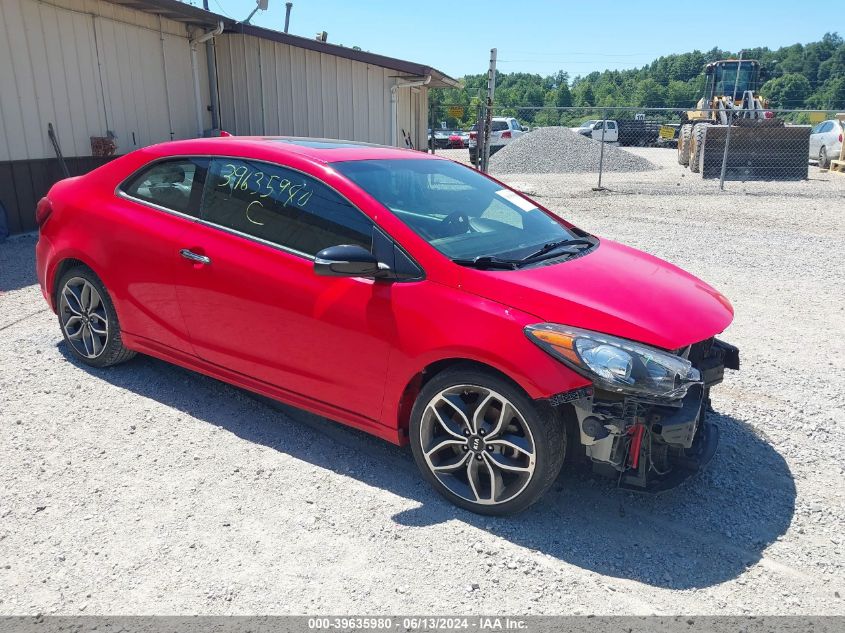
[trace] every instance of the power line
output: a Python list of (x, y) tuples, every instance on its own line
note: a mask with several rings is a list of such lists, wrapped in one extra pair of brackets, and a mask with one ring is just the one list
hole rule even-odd
[(236, 18), (235, 18), (225, 11), (222, 6), (218, 0), (214, 0), (214, 3), (218, 8), (222, 14), (230, 18), (231, 19), (236, 20)]

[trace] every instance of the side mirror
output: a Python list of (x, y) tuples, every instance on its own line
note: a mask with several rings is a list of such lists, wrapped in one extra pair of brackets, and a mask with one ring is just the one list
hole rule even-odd
[(369, 277), (380, 276), (389, 271), (387, 266), (379, 263), (378, 259), (369, 251), (358, 245), (339, 245), (326, 248), (317, 253), (314, 262), (314, 270), (316, 274), (326, 276), (349, 277)]

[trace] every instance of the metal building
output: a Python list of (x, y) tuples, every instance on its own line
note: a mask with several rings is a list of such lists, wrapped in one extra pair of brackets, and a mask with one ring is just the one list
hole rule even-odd
[(115, 156), (153, 143), (197, 136), (218, 127), (234, 134), (313, 136), (426, 147), (428, 89), (457, 85), (456, 81), (431, 67), (236, 22), (175, 0), (1, 0), (0, 5), (0, 204), (11, 232), (34, 230), (34, 204), (62, 174), (47, 127), (51, 123), (70, 174), (83, 173)]

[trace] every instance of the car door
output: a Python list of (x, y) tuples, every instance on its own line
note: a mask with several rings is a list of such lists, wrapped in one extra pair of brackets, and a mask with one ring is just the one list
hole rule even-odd
[(390, 333), (395, 331), (392, 320), (390, 284), (370, 279), (316, 276), (313, 269), (313, 256), (327, 246), (355, 243), (370, 249), (374, 223), (322, 181), (279, 165), (229, 158), (212, 160), (201, 205), (201, 220), (184, 240), (185, 257), (176, 277), (177, 294), (196, 354), (207, 361), (299, 395), (375, 419), (380, 415), (386, 375)]
[(511, 119), (510, 124), (512, 136), (513, 138), (517, 138), (525, 133), (524, 132), (519, 122), (515, 119)]
[(818, 153), (820, 146), (819, 138), (820, 139), (819, 133), (824, 123), (819, 123), (811, 129), (809, 147), (809, 157), (812, 159), (818, 158)]
[(837, 145), (838, 127), (834, 121), (826, 121), (820, 130), (819, 139), (819, 151), (822, 146), (826, 147), (828, 155), (830, 158), (833, 148)]
[(208, 159), (181, 157), (153, 162), (144, 167), (118, 187), (113, 216), (121, 222), (108, 233), (107, 243), (114, 260), (107, 273), (121, 313), (121, 327), (126, 333), (145, 339), (150, 345), (173, 349), (190, 354), (193, 350), (177, 301), (173, 279), (179, 258), (178, 253), (183, 235), (195, 222), (199, 199), (202, 193)]
[(605, 132), (605, 142), (613, 143), (618, 141), (618, 127), (616, 121), (610, 120), (606, 122), (607, 128)]
[(609, 123), (606, 121), (598, 121), (594, 124), (591, 136), (594, 140), (601, 141), (610, 142), (610, 137), (609, 128), (605, 126)]

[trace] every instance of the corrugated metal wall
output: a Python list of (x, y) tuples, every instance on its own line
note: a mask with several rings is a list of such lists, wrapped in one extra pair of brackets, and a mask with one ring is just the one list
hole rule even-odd
[[(0, 5), (0, 161), (39, 159), (55, 156), (47, 135), (47, 122), (53, 123), (65, 156), (91, 156), (90, 136), (105, 136), (108, 129), (117, 134), (118, 154), (165, 140), (197, 136), (196, 110), (190, 60), (189, 33), (184, 24), (98, 0), (1, 0)], [(208, 77), (204, 51), (201, 46), (197, 57), (202, 96), (208, 100)], [(210, 127), (210, 115), (205, 114), (204, 127)]]
[[(248, 35), (225, 34), (215, 40), (220, 103), (221, 127), (231, 133), (241, 135), (289, 135), (334, 138), (390, 144), (390, 88), (396, 80), (397, 71)], [(425, 147), (427, 126), (427, 88), (405, 89), (398, 90), (398, 128), (410, 134), (416, 147)]]
[[(196, 108), (189, 38), (195, 35), (185, 24), (101, 0), (0, 0), (0, 203), (13, 233), (34, 229), (34, 204), (61, 175), (47, 132), (48, 122), (53, 124), (63, 153), (73, 174), (104, 161), (91, 158), (90, 136), (105, 136), (108, 129), (117, 135), (118, 155), (153, 143), (197, 136)], [(249, 35), (225, 33), (216, 38), (222, 128), (237, 134), (284, 134), (347, 139), (389, 144), (391, 125), (390, 88), (397, 80), (397, 71)], [(427, 88), (402, 89), (397, 90), (398, 129), (410, 134), (415, 147), (425, 147), (427, 123)], [(204, 129), (210, 128), (208, 76), (205, 51), (200, 45), (197, 56)]]

